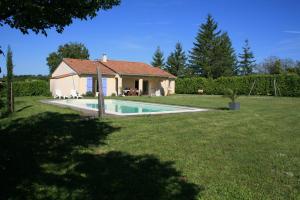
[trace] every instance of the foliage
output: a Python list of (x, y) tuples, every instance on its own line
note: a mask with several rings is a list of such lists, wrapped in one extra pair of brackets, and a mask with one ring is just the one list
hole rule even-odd
[(41, 80), (48, 81), (49, 80), (49, 76), (45, 75), (14, 75), (14, 79), (15, 83), (17, 81), (26, 81), (37, 80)]
[[(32, 80), (30, 81), (18, 81), (13, 83), (14, 91), (14, 96), (49, 96), (51, 95), (49, 89), (49, 83), (48, 81), (40, 80)], [(7, 84), (5, 82), (4, 87), (7, 88)]]
[(183, 50), (181, 43), (178, 42), (175, 47), (175, 49), (173, 53), (172, 51), (167, 60), (167, 61), (165, 69), (166, 70), (172, 74), (176, 76), (181, 77), (185, 75), (186, 64), (187, 58), (184, 51)]
[(248, 75), (253, 73), (253, 70), (255, 62), (253, 53), (249, 45), (249, 41), (247, 40), (245, 40), (245, 46), (243, 48), (243, 52), (240, 54), (239, 55), (240, 60), (239, 61), (239, 70), (242, 75)]
[(12, 52), (10, 46), (8, 46), (7, 55), (6, 65), (7, 69), (7, 109), (8, 113), (10, 113), (14, 112), (14, 94), (13, 89), (14, 91), (13, 84), (13, 69)]
[(300, 64), (299, 62), (299, 66), (296, 67), (286, 68), (287, 73), (294, 74), (298, 74), (300, 77)]
[(47, 58), (47, 64), (49, 67), (49, 73), (52, 74), (64, 58), (70, 58), (85, 59), (89, 59), (89, 52), (85, 45), (81, 43), (71, 43), (73, 42), (62, 45), (59, 46), (57, 52), (51, 52)]
[(236, 57), (235, 52), (232, 46), (232, 43), (227, 33), (223, 33), (220, 37), (217, 38), (217, 44), (214, 51), (215, 57), (213, 58), (214, 64), (211, 66), (212, 70), (212, 78), (217, 78), (223, 76), (231, 76), (235, 74), (236, 68)]
[[(107, 10), (111, 8), (120, 4), (120, 0), (100, 0), (102, 1), (94, 0), (89, 1), (83, 0), (66, 0), (62, 1), (52, 0), (26, 1), (26, 2), (15, 0), (1, 0), (0, 5), (1, 14), (0, 17), (0, 26), (6, 24), (12, 28), (20, 30), (23, 34), (27, 34), (31, 31), (35, 32), (36, 34), (41, 33), (47, 36), (47, 29), (55, 28), (58, 33), (62, 33), (65, 27), (73, 23), (73, 20), (76, 19), (85, 20), (93, 18), (97, 15), (99, 10)], [(0, 45), (0, 54), (3, 54), (3, 52)]]
[(95, 94), (93, 92), (89, 91), (85, 93), (84, 96), (87, 97), (95, 97)]
[(73, 19), (87, 20), (88, 18), (92, 18), (96, 16), (99, 10), (107, 10), (111, 8), (120, 4), (120, 0), (111, 0), (99, 1), (91, 0), (93, 1), (79, 0), (75, 1), (71, 0), (58, 1), (54, 0), (50, 0), (28, 1), (22, 3), (17, 0), (1, 0), (0, 7), (1, 12), (0, 21), (0, 26), (6, 24), (13, 28), (20, 30), (24, 34), (28, 34), (30, 30), (36, 33), (36, 34), (41, 33), (47, 36), (46, 30), (54, 27), (58, 33), (63, 32), (65, 26), (70, 25), (73, 21)]
[(164, 55), (159, 46), (158, 46), (154, 54), (152, 59), (154, 60), (151, 63), (151, 65), (155, 67), (164, 68), (165, 65), (164, 60)]
[(225, 77), (221, 77), (217, 79), (208, 79), (200, 77), (184, 78), (178, 78), (176, 81), (176, 93), (181, 94), (197, 94), (198, 89), (203, 89), (205, 94), (223, 95), (226, 88), (235, 88), (240, 95), (248, 95), (253, 84), (254, 86), (251, 94), (256, 95), (274, 95), (274, 80), (276, 80), (276, 88), (281, 96), (300, 96), (300, 76), (293, 74), (282, 74), (278, 75), (255, 75), (243, 76)]
[(262, 63), (262, 65), (261, 63), (263, 70), (264, 68), (265, 73), (272, 74), (279, 74), (284, 71), (283, 70), (281, 64), (281, 59), (275, 56), (273, 56), (266, 58)]
[(229, 37), (227, 33), (223, 33), (218, 30), (218, 25), (215, 21), (211, 15), (208, 15), (206, 23), (201, 25), (197, 35), (196, 40), (190, 54), (189, 66), (191, 70), (193, 75), (200, 75), (209, 78), (216, 78), (222, 76), (227, 76), (232, 75), (235, 68), (236, 62), (236, 58), (232, 44)]
[(233, 102), (231, 103), (235, 103), (235, 102), (238, 97), (238, 94), (236, 89), (234, 89), (228, 88), (224, 90), (224, 95), (222, 96), (228, 98)]

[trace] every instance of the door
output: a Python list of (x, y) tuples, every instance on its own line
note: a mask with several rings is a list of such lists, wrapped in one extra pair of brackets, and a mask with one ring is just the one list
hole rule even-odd
[(103, 95), (106, 96), (107, 96), (107, 78), (102, 78), (102, 87)]
[(139, 80), (135, 80), (135, 89), (139, 90), (140, 89), (139, 86)]
[(93, 77), (87, 77), (87, 88), (86, 92), (93, 92)]
[[(104, 96), (107, 96), (107, 78), (102, 78), (102, 91)], [(96, 92), (98, 92), (98, 80), (95, 81), (96, 86), (95, 89), (96, 87)]]
[(143, 93), (144, 95), (148, 95), (149, 93), (149, 82), (147, 80), (143, 80)]

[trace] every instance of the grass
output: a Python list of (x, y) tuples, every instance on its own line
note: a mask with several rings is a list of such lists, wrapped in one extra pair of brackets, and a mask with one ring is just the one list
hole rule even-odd
[(248, 97), (240, 97), (241, 111), (229, 111), (225, 109), (229, 100), (216, 96), (176, 95), (168, 97), (127, 97), (122, 99), (209, 108), (214, 108), (209, 112), (130, 117), (107, 117), (101, 121), (80, 117), (76, 111), (38, 103), (41, 98), (27, 97), (17, 98), (17, 112), (10, 117), (0, 120), (0, 182), (1, 186), (0, 199), (132, 199), (245, 199), (300, 199), (300, 98)]

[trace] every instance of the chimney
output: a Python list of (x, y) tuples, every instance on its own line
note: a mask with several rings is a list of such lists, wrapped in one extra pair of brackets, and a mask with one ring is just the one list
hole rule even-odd
[(102, 57), (102, 62), (107, 62), (108, 58), (107, 60), (107, 54), (103, 54)]

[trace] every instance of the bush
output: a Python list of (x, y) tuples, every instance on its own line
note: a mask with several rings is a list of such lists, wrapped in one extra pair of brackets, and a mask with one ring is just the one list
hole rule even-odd
[(87, 92), (82, 96), (89, 97), (95, 97), (95, 94), (93, 92), (89, 91)]
[(300, 96), (300, 76), (294, 75), (280, 74), (282, 75), (259, 75), (243, 76), (227, 77), (223, 77), (216, 79), (208, 79), (200, 77), (186, 78), (180, 78), (176, 80), (176, 93), (181, 94), (196, 94), (199, 89), (203, 89), (205, 94), (224, 95), (224, 90), (227, 88), (231, 88), (237, 90), (238, 94), (243, 95), (248, 95), (253, 84), (255, 81), (255, 84), (251, 93), (253, 95), (275, 95), (274, 84), (274, 80), (276, 80), (276, 83), (278, 94), (282, 96)]
[[(30, 81), (17, 81), (13, 82), (14, 97), (15, 96), (51, 96), (49, 83), (48, 81), (40, 80), (32, 80)], [(1, 96), (6, 96), (6, 83), (3, 84), (4, 88), (1, 89)]]

